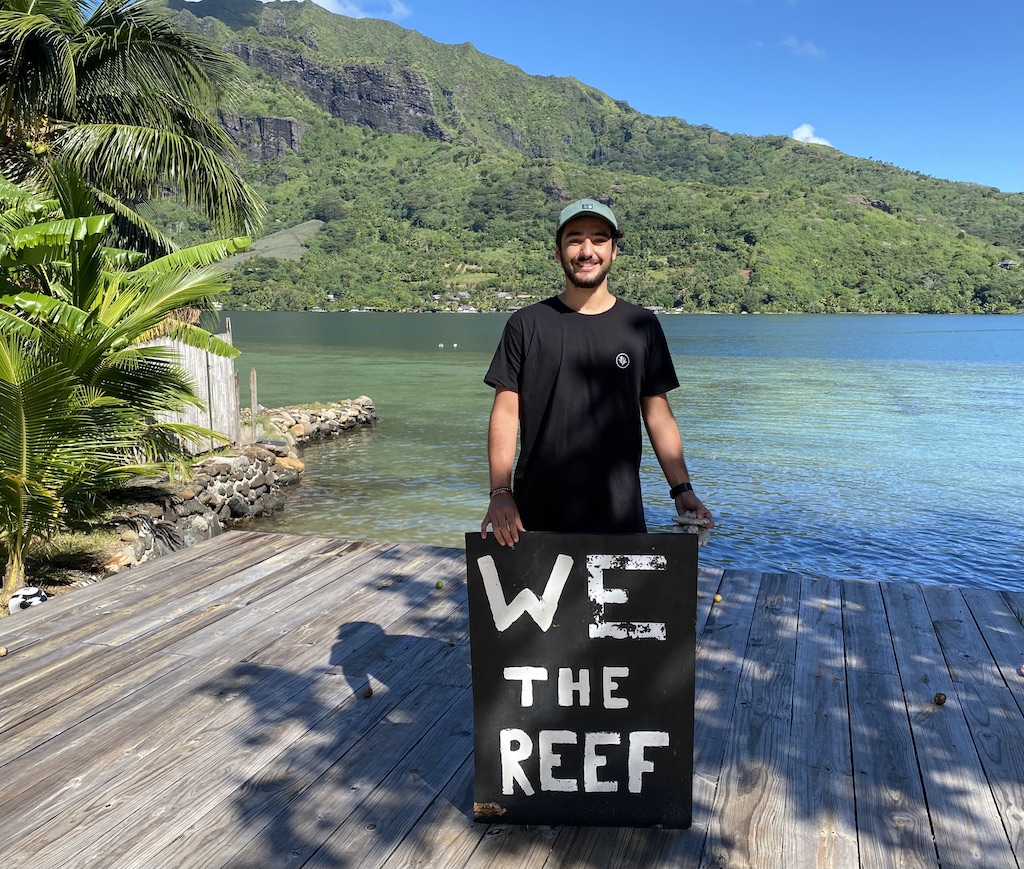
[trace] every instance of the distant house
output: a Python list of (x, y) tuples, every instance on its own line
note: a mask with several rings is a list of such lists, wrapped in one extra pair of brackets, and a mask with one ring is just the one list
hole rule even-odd
[(998, 263), (999, 268), (1009, 269), (1018, 267), (1022, 264), (1020, 262), (1012, 260), (1003, 260)]

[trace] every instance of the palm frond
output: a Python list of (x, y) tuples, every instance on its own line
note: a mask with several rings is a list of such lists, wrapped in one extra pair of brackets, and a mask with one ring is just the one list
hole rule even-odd
[(139, 267), (133, 274), (147, 275), (177, 270), (186, 267), (194, 267), (211, 265), (233, 254), (248, 248), (252, 242), (251, 236), (240, 236), (234, 238), (210, 242), (179, 250)]
[(96, 78), (109, 83), (130, 85), (141, 83), (173, 95), (185, 95), (198, 104), (213, 98), (232, 81), (234, 66), (232, 60), (201, 35), (183, 30), (172, 22), (161, 4), (136, 0), (106, 0), (96, 6), (72, 49), (83, 79)]
[(55, 7), (60, 16), (55, 18), (44, 11), (33, 9), (22, 10), (7, 8), (0, 10), (0, 77), (5, 83), (0, 104), (0, 128), (31, 129), (41, 117), (65, 118), (72, 116), (76, 86), (75, 67), (62, 24), (69, 20), (67, 4), (60, 4)]
[(141, 252), (148, 258), (164, 256), (174, 251), (177, 245), (158, 227), (144, 218), (138, 211), (124, 204), (114, 197), (94, 186), (93, 191), (98, 203), (106, 210), (114, 215), (111, 233), (107, 240), (122, 246)]
[(184, 135), (148, 127), (107, 124), (82, 124), (69, 130), (58, 142), (59, 153), (93, 184), (107, 191), (110, 195), (125, 201), (158, 196), (165, 184), (180, 192), (186, 203), (208, 215), (221, 231), (239, 229), (250, 235), (255, 234), (265, 215), (265, 207), (253, 189), (210, 148)]
[(17, 255), (17, 265), (22, 266), (37, 265), (48, 262), (67, 260), (68, 248), (75, 242), (80, 242), (89, 238), (102, 239), (113, 219), (111, 215), (99, 215), (91, 217), (52, 220), (23, 227), (3, 236), (4, 253), (0, 266), (9, 267), (14, 264), (13, 258)]

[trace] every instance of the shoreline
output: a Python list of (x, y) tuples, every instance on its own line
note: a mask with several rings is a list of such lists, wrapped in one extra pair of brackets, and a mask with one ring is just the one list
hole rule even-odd
[(51, 568), (52, 572), (65, 574), (66, 580), (47, 582), (46, 564), (26, 577), (26, 586), (40, 588), (50, 597), (61, 596), (162, 556), (200, 543), (234, 528), (244, 527), (251, 519), (275, 513), (283, 507), (282, 488), (300, 481), (305, 467), (298, 452), (308, 444), (378, 423), (374, 401), (364, 394), (355, 399), (270, 409), (259, 407), (258, 425), (253, 430), (248, 409), (241, 412), (243, 433), (247, 430), (259, 440), (236, 444), (201, 458), (193, 464), (190, 477), (185, 481), (139, 480), (137, 484), (113, 493), (117, 514), (97, 525), (118, 535), (101, 565), (84, 563), (80, 568)]

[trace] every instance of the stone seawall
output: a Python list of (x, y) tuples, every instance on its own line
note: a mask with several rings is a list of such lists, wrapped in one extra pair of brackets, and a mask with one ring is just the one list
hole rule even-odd
[[(365, 397), (312, 407), (291, 407), (262, 411), (263, 441), (206, 458), (194, 466), (191, 479), (183, 484), (145, 482), (123, 493), (120, 514), (107, 523), (120, 531), (121, 550), (106, 566), (107, 572), (115, 572), (215, 536), (233, 525), (276, 511), (283, 503), (280, 488), (300, 480), (305, 467), (298, 455), (299, 448), (313, 441), (340, 436), (353, 429), (378, 422), (373, 400)], [(243, 412), (243, 423), (252, 423)]]

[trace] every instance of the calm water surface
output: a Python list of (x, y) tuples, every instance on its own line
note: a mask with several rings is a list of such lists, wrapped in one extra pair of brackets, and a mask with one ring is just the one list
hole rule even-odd
[[(1024, 581), (1024, 318), (940, 316), (704, 316), (662, 317), (682, 386), (671, 395), (697, 490), (719, 523), (701, 560), (710, 565), (878, 579), (901, 579), (1020, 589)], [(363, 539), (462, 546), (464, 532), (477, 529), (486, 506), (487, 473), (485, 439), (491, 392), (481, 381), (506, 318), (502, 315), (317, 314), (230, 312), (245, 407), (249, 369), (257, 368), (259, 403), (271, 407), (371, 395), (383, 420), (377, 427), (304, 451), (305, 480), (287, 493), (285, 510), (253, 525), (258, 529)], [(670, 529), (671, 506), (658, 465), (648, 447), (641, 471), (650, 530)]]

